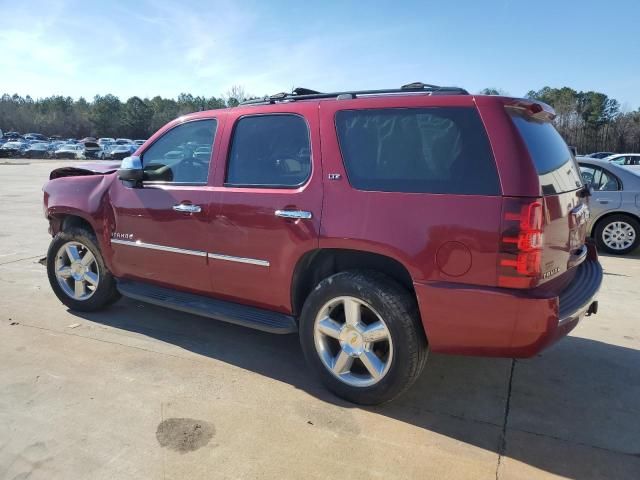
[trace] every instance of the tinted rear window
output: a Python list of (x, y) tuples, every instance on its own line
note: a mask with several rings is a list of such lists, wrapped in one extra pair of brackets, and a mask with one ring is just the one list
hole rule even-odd
[(475, 108), (434, 108), (409, 109), (405, 108), (339, 111), (336, 115), (336, 127), (342, 154), (349, 181), (355, 189), (375, 191), (499, 195), (500, 190), (497, 172), (484, 128)]
[(573, 157), (567, 145), (561, 136), (550, 122), (537, 120), (522, 114), (517, 111), (512, 111), (511, 116), (526, 145), (538, 173), (543, 194), (550, 195), (575, 190), (581, 187), (582, 183), (579, 170)]

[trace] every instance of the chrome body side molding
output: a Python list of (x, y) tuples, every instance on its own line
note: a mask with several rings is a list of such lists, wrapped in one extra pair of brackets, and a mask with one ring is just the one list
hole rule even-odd
[(127, 240), (112, 238), (110, 243), (116, 244), (149, 249), (174, 253), (198, 256), (218, 260), (255, 265), (257, 266), (268, 267), (270, 266), (270, 262), (266, 260), (234, 256), (214, 253), (210, 253), (202, 251), (185, 249), (149, 243), (138, 240)]

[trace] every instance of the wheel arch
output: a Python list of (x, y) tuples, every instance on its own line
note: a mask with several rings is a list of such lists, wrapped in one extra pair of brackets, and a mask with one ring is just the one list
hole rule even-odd
[(291, 303), (294, 316), (298, 316), (308, 295), (320, 281), (338, 272), (359, 269), (374, 270), (383, 273), (396, 281), (405, 288), (415, 297), (415, 292), (412, 279), (408, 269), (399, 261), (389, 256), (368, 251), (337, 248), (320, 248), (308, 252), (299, 259), (293, 272), (291, 287)]
[(53, 236), (59, 232), (73, 227), (77, 227), (87, 229), (97, 237), (97, 230), (93, 224), (92, 219), (81, 211), (76, 211), (72, 209), (56, 209), (54, 210), (50, 210), (47, 216), (50, 224), (50, 233)]

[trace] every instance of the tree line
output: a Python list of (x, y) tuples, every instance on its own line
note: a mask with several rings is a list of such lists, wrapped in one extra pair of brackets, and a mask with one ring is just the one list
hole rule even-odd
[(41, 133), (48, 136), (58, 135), (64, 138), (103, 137), (121, 137), (135, 139), (146, 139), (166, 123), (182, 115), (192, 112), (236, 106), (249, 97), (241, 86), (234, 86), (225, 94), (220, 97), (205, 97), (182, 93), (176, 99), (157, 97), (142, 99), (136, 96), (130, 98), (123, 102), (114, 95), (96, 95), (91, 102), (82, 97), (76, 100), (68, 96), (57, 96), (35, 99), (29, 96), (24, 97), (5, 94), (0, 97), (0, 127), (4, 132), (15, 131), (22, 133)]
[[(147, 138), (167, 122), (181, 115), (192, 112), (233, 106), (250, 97), (242, 87), (234, 86), (225, 94), (219, 97), (205, 97), (182, 93), (176, 99), (157, 96), (150, 99), (135, 96), (123, 101), (113, 95), (97, 95), (90, 102), (82, 97), (77, 100), (67, 96), (54, 96), (36, 99), (7, 94), (0, 96), (0, 129), (5, 131), (16, 130), (23, 133), (32, 132), (78, 138), (89, 136), (139, 138)], [(551, 105), (556, 111), (555, 125), (569, 145), (575, 146), (581, 154), (595, 151), (640, 152), (640, 110), (623, 112), (618, 101), (602, 93), (593, 91), (583, 92), (566, 87), (558, 88), (545, 87), (537, 91), (532, 90), (525, 94), (527, 98), (539, 100)], [(479, 92), (485, 94), (503, 94), (500, 90), (489, 88)]]

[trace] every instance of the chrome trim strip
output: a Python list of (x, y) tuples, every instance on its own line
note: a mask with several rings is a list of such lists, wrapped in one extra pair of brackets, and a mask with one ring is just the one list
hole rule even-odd
[(184, 249), (142, 242), (140, 240), (132, 241), (111, 238), (111, 243), (113, 243), (135, 247), (145, 248), (149, 249), (169, 252), (174, 253), (184, 254), (203, 257), (207, 257), (207, 253), (203, 251), (191, 250)]
[(139, 240), (133, 241), (112, 238), (111, 243), (156, 250), (197, 256), (220, 260), (249, 264), (266, 267), (270, 267), (270, 262), (265, 260), (256, 259), (204, 252), (205, 251), (190, 250), (166, 246), (143, 242)]
[(270, 266), (270, 262), (265, 260), (255, 259), (251, 258), (239, 257), (227, 255), (211, 253), (208, 253), (208, 258), (227, 261), (242, 263), (250, 264), (259, 266), (268, 267)]

